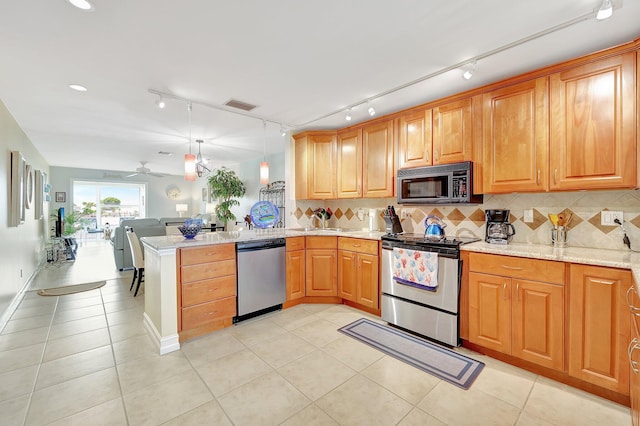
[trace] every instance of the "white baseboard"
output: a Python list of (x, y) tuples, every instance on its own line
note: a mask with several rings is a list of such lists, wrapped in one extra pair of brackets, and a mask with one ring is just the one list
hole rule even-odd
[(0, 332), (2, 332), (5, 327), (16, 310), (22, 301), (27, 290), (30, 286), (38, 272), (42, 269), (43, 265), (46, 264), (46, 257), (42, 260), (41, 260), (39, 264), (35, 269), (33, 273), (28, 278), (23, 286), (17, 293), (12, 300), (12, 301), (6, 309), (0, 316)]
[(143, 315), (144, 320), (143, 321), (145, 328), (159, 350), (160, 356), (180, 349), (179, 336), (176, 334), (169, 336), (161, 337), (155, 326), (151, 320), (145, 312)]

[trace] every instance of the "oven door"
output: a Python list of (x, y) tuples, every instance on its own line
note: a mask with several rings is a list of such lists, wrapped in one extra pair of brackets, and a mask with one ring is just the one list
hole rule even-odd
[[(454, 314), (459, 313), (459, 302), (460, 270), (461, 265), (459, 259), (449, 258), (440, 255), (438, 258), (438, 286), (435, 291), (431, 291), (417, 288), (399, 283), (393, 280), (393, 250), (386, 248), (382, 250), (382, 266), (381, 271), (382, 293), (388, 295), (425, 305)], [(415, 247), (416, 250), (422, 250), (418, 247)]]

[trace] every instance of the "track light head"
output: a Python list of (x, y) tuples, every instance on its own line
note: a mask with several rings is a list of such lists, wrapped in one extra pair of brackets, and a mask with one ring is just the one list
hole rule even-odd
[(346, 113), (345, 120), (347, 121), (351, 121), (352, 119), (351, 112), (351, 108), (349, 108)]
[(165, 108), (166, 104), (162, 96), (159, 96), (159, 99), (154, 103), (156, 104), (158, 108), (163, 109)]
[(280, 132), (282, 137), (286, 136), (286, 130), (282, 124), (280, 127)]
[(596, 17), (597, 20), (603, 20), (607, 19), (612, 16), (613, 12), (613, 5), (611, 0), (603, 0), (603, 1), (600, 7), (597, 12)]
[(370, 116), (374, 116), (376, 113), (375, 109), (368, 103), (369, 107), (368, 105), (368, 110), (367, 110)]
[(465, 80), (470, 80), (474, 74), (476, 67), (477, 63), (478, 62), (474, 60), (472, 63), (467, 66), (462, 76)]

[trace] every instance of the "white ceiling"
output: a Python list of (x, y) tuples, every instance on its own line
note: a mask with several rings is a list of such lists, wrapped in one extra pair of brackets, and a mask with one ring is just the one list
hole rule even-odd
[[(204, 139), (203, 155), (213, 161), (213, 168), (262, 157), (265, 141), (262, 121), (208, 107), (201, 103), (220, 106), (232, 98), (259, 106), (250, 113), (267, 120), (266, 154), (282, 152), (286, 141), (280, 134), (280, 123), (293, 132), (308, 128), (339, 128), (347, 126), (341, 109), (439, 71), (591, 13), (598, 8), (601, 0), (449, 0), (445, 1), (407, 0), (303, 1), (297, 0), (249, 1), (193, 0), (93, 0), (94, 11), (80, 11), (64, 0), (6, 0), (0, 6), (0, 97), (27, 135), (52, 166), (134, 171), (142, 159), (153, 172), (182, 174), (183, 156), (189, 149), (189, 128), (186, 102), (168, 99), (165, 110), (158, 109), (149, 88), (194, 101), (191, 127), (192, 139)], [(379, 116), (640, 37), (640, 0), (617, 0), (613, 18), (600, 22), (590, 18), (478, 61), (475, 77), (468, 81), (461, 78), (462, 70), (456, 69), (371, 101)], [(353, 108), (354, 123), (369, 119), (364, 105)], [(89, 91), (81, 93), (68, 89), (68, 83), (84, 84)], [(159, 156), (158, 151), (174, 152), (172, 156)]]

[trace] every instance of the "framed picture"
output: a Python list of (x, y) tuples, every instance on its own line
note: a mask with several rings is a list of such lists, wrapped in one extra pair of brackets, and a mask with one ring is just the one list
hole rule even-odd
[(65, 203), (66, 201), (66, 192), (55, 192), (55, 202), (60, 203)]
[(34, 184), (34, 218), (37, 220), (41, 219), (45, 216), (43, 215), (44, 209), (44, 173), (39, 170), (34, 170), (34, 177), (35, 175)]
[(25, 161), (22, 155), (19, 151), (11, 151), (11, 199), (9, 214), (9, 226), (18, 226), (24, 222), (25, 218), (24, 193), (24, 183)]

